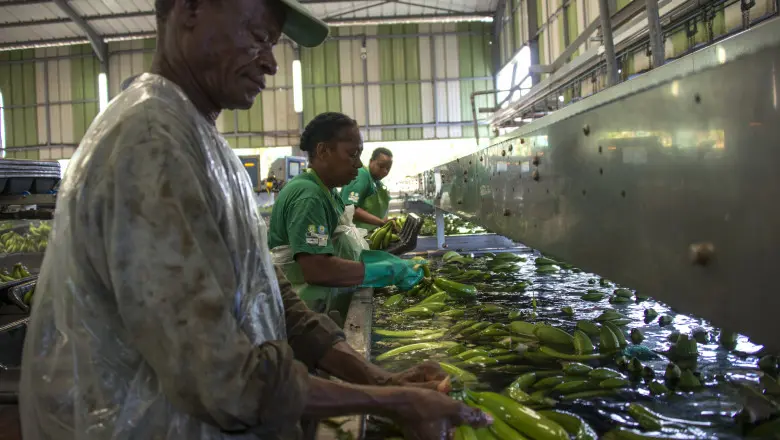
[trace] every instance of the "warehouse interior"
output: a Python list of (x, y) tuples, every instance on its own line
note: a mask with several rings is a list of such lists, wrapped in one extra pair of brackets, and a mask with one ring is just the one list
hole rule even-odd
[[(377, 147), (393, 151), (393, 169), (383, 182), (392, 195), (389, 214), (419, 227), (404, 258), (425, 257), (433, 272), (413, 294), (392, 289), (362, 289), (354, 296), (345, 327), (347, 340), (360, 354), (395, 372), (425, 360), (436, 360), (466, 389), (465, 402), (476, 402), (472, 391), (501, 393), (550, 423), (551, 429), (512, 424), (471, 437), (459, 428), (455, 438), (613, 438), (777, 438), (780, 431), (780, 343), (773, 314), (780, 302), (772, 287), (779, 258), (776, 200), (780, 196), (777, 67), (780, 62), (780, 0), (298, 0), (301, 5), (330, 26), (330, 37), (319, 47), (305, 48), (284, 37), (273, 49), (279, 68), (249, 110), (224, 110), (216, 121), (217, 129), (244, 164), (266, 223), (279, 192), (264, 185), (271, 175), (285, 183), (304, 171), (308, 160), (298, 143), (306, 123), (322, 112), (341, 112), (357, 120), (363, 142), (362, 161), (367, 165)], [(22, 439), (17, 408), (22, 347), (31, 309), (30, 303), (53, 221), (59, 184), (93, 121), (122, 93), (124, 83), (150, 69), (156, 49), (154, 0), (0, 0), (0, 155), (0, 222), (0, 387), (0, 439)], [(407, 434), (391, 419), (361, 415), (322, 423), (318, 438), (397, 439)], [(476, 301), (465, 305), (448, 280), (477, 291)], [(619, 344), (606, 355), (610, 336)]]

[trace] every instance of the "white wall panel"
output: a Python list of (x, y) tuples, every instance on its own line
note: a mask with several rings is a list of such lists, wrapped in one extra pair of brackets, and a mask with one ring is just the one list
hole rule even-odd
[[(434, 50), (432, 42), (437, 37), (421, 37), (418, 42), (419, 50), (420, 80), (432, 80), (434, 77), (432, 70), (432, 51)], [(431, 123), (435, 122), (434, 93), (432, 82), (421, 83), (421, 111), (423, 123)], [(436, 137), (436, 129), (433, 127), (423, 128), (423, 138), (427, 139)], [(430, 25), (420, 25), (420, 33), (430, 33)]]
[[(446, 81), (446, 114), (443, 118), (439, 117), (439, 121), (445, 122), (456, 122), (461, 120), (461, 102), (460, 81), (456, 80)], [(457, 78), (460, 76), (458, 52), (459, 48), (457, 36), (448, 35), (444, 37), (444, 54), (445, 78)], [(449, 127), (448, 134), (441, 135), (437, 137), (462, 137), (462, 127), (458, 126)], [(457, 25), (453, 24), (446, 24), (443, 29), (448, 32), (453, 32), (457, 30)], [(438, 95), (441, 101), (442, 95)]]
[[(380, 81), (379, 50), (379, 41), (373, 37), (366, 40), (367, 50), (367, 70), (368, 82), (376, 82)], [(382, 111), (380, 86), (371, 84), (368, 88), (368, 99), (371, 104), (369, 107), (369, 125), (382, 125)], [(368, 130), (367, 140), (376, 141), (382, 140), (382, 130)], [(377, 26), (369, 26), (365, 28), (365, 35), (377, 35)]]

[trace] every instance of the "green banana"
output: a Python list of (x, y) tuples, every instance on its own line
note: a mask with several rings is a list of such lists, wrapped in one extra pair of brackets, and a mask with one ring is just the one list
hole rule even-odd
[(533, 410), (507, 397), (496, 393), (486, 392), (479, 393), (467, 390), (467, 396), (490, 412), (496, 418), (501, 420), (522, 434), (536, 440), (569, 440), (569, 435), (560, 425), (545, 417)]
[(568, 433), (575, 437), (575, 440), (594, 440), (598, 439), (598, 435), (590, 426), (587, 422), (579, 416), (572, 413), (560, 410), (541, 410), (539, 413), (562, 426)]
[(380, 361), (388, 359), (407, 353), (417, 351), (430, 351), (444, 349), (458, 345), (458, 343), (453, 341), (441, 341), (439, 342), (424, 342), (407, 345), (390, 350), (376, 357), (376, 361)]
[(588, 361), (601, 359), (608, 356), (608, 354), (597, 353), (585, 354), (571, 354), (559, 352), (552, 348), (545, 346), (539, 346), (539, 352), (556, 359), (564, 360), (577, 361)]
[(562, 345), (573, 346), (574, 338), (566, 332), (558, 328), (547, 325), (537, 325), (534, 330), (534, 334), (542, 343)]
[(608, 327), (613, 333), (616, 337), (618, 342), (618, 348), (625, 348), (628, 344), (625, 335), (623, 331), (609, 321), (605, 321), (602, 325)]
[(456, 378), (458, 380), (463, 383), (476, 382), (477, 378), (473, 373), (469, 372), (451, 364), (440, 362), (438, 363), (444, 371), (449, 375)]
[(473, 299), (476, 295), (476, 288), (473, 286), (459, 283), (439, 277), (438, 277), (433, 280), (435, 285), (451, 295), (454, 299)]
[(612, 331), (608, 326), (602, 326), (600, 333), (600, 350), (603, 352), (613, 352), (619, 350), (620, 344), (618, 338)]
[(585, 320), (579, 320), (576, 324), (576, 328), (584, 332), (589, 336), (599, 336), (600, 332), (599, 326), (589, 321)]
[(589, 354), (594, 351), (594, 347), (592, 343), (591, 338), (584, 332), (580, 330), (575, 330), (574, 335), (574, 341), (573, 343), (576, 354)]

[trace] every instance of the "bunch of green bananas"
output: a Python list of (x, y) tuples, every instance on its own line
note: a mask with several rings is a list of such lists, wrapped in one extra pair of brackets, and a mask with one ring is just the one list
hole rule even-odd
[(24, 265), (20, 263), (16, 263), (13, 267), (11, 272), (9, 273), (7, 269), (3, 269), (0, 273), (0, 281), (4, 282), (8, 282), (30, 277), (31, 275), (28, 269)]
[(400, 240), (399, 236), (393, 232), (393, 222), (389, 222), (381, 227), (374, 230), (367, 238), (369, 242), (371, 250), (380, 250), (385, 249), (393, 242)]
[(47, 223), (42, 222), (38, 225), (31, 224), (27, 233), (21, 235), (13, 231), (9, 231), (0, 235), (0, 252), (10, 253), (27, 252), (44, 252), (48, 244), (48, 236), (51, 230), (51, 226)]

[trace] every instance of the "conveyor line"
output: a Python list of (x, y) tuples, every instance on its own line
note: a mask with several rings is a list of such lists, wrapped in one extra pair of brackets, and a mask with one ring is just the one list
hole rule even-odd
[(776, 208), (780, 195), (780, 109), (780, 21), (775, 19), (569, 106), (523, 127), (486, 149), (428, 171), (421, 176), (423, 197), (431, 204), (564, 261), (632, 287), (679, 310), (710, 320), (714, 325), (738, 331), (776, 351), (780, 346), (777, 318), (780, 300), (775, 288), (780, 258), (780, 211)]

